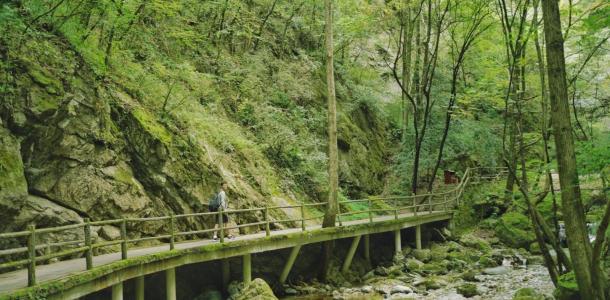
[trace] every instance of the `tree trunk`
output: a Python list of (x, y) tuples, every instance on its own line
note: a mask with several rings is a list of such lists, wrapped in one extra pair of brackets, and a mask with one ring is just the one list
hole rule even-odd
[(561, 189), (562, 206), (566, 228), (567, 240), (580, 293), (583, 299), (601, 299), (598, 291), (594, 290), (591, 273), (592, 269), (591, 258), (592, 252), (586, 228), (584, 211), (581, 199), (571, 122), (567, 89), (564, 48), (558, 3), (556, 0), (542, 0), (542, 5), (545, 37), (547, 42), (546, 48), (551, 109), (551, 116), (556, 149)]
[[(332, 0), (325, 0), (326, 20), (325, 28), (326, 52), (327, 97), (328, 99), (328, 124), (329, 152), (328, 165), (329, 187), (327, 207), (322, 226), (325, 227), (334, 227), (336, 216), (338, 209), (338, 160), (337, 137), (336, 112), (335, 85), (334, 78), (333, 55), (333, 15)], [(333, 247), (332, 240), (324, 243), (323, 264), (321, 278), (326, 281), (332, 255)]]

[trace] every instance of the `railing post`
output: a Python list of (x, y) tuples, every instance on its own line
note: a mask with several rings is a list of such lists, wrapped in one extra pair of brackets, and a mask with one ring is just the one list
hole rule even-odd
[(270, 226), (269, 215), (269, 211), (268, 206), (265, 206), (264, 214), (265, 222), (265, 228), (266, 236), (270, 236)]
[(220, 242), (223, 243), (224, 241), (224, 225), (223, 214), (224, 208), (223, 210), (222, 204), (219, 208), (218, 212), (220, 236)]
[(90, 220), (89, 218), (85, 218), (84, 220), (85, 224), (84, 229), (85, 245), (87, 248), (85, 255), (86, 255), (86, 269), (88, 270), (92, 268), (93, 268), (93, 253), (92, 249), (91, 232)]
[(28, 225), (28, 230), (30, 233), (28, 237), (28, 256), (29, 260), (28, 269), (28, 286), (32, 286), (36, 284), (36, 241), (35, 225)]
[(443, 203), (444, 211), (447, 211), (447, 198), (446, 194), (443, 194)]
[(368, 208), (369, 222), (371, 223), (373, 222), (372, 209), (372, 201), (370, 197), (368, 199)]
[(175, 247), (175, 216), (172, 212), (170, 215), (170, 222), (169, 226), (170, 232), (170, 250), (173, 250)]
[(432, 200), (433, 196), (430, 194), (428, 197), (429, 212), (431, 215), (433, 207), (432, 204)]
[(124, 217), (121, 222), (121, 227), (120, 227), (122, 243), (121, 241), (121, 256), (123, 260), (126, 259), (127, 259), (127, 234), (126, 225), (127, 221)]
[(395, 220), (399, 219), (398, 218), (398, 210), (397, 199), (394, 199), (393, 204), (394, 208), (394, 212)]
[(417, 197), (416, 194), (413, 198), (412, 205), (413, 203), (413, 208), (414, 216), (417, 216), (417, 210), (418, 212), (417, 203)]
[(301, 202), (300, 210), (301, 214), (301, 223), (302, 231), (305, 231), (306, 229), (305, 221), (305, 217), (304, 202)]

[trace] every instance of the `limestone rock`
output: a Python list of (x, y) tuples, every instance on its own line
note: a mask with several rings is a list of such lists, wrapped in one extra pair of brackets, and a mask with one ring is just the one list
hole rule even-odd
[(98, 232), (99, 235), (103, 238), (110, 241), (111, 240), (116, 240), (120, 239), (121, 235), (120, 229), (114, 226), (110, 225), (103, 225)]
[(24, 168), (20, 152), (20, 145), (18, 140), (12, 136), (8, 130), (0, 126), (0, 216), (0, 232), (6, 231), (25, 202), (27, 194), (27, 183), (24, 174)]

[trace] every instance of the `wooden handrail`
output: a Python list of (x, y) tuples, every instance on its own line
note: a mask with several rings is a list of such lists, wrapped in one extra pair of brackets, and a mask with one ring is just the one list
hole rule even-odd
[[(27, 258), (7, 262), (0, 264), (0, 270), (13, 268), (28, 265), (28, 285), (36, 285), (36, 262), (42, 263), (47, 260), (85, 252), (87, 270), (93, 268), (94, 249), (120, 244), (122, 260), (128, 258), (128, 244), (151, 240), (164, 240), (169, 239), (170, 250), (175, 249), (176, 237), (209, 233), (220, 230), (220, 242), (224, 244), (225, 236), (225, 230), (254, 226), (264, 229), (266, 237), (271, 235), (270, 224), (291, 223), (306, 231), (306, 221), (317, 220), (324, 217), (324, 215), (305, 216), (305, 207), (314, 207), (325, 206), (328, 202), (302, 203), (295, 205), (281, 205), (229, 210), (220, 209), (216, 212), (205, 212), (178, 214), (176, 215), (91, 221), (87, 219), (80, 223), (44, 228), (37, 228), (32, 225), (28, 226), (28, 230), (15, 232), (0, 233), (0, 239), (21, 238), (27, 238), (27, 247), (19, 247), (0, 250), (0, 256), (13, 255), (27, 253)], [(343, 225), (341, 217), (363, 214), (363, 218), (372, 223), (376, 215), (392, 215), (397, 220), (400, 213), (405, 210), (411, 210), (414, 216), (418, 215), (418, 208), (427, 208), (429, 214), (441, 206), (443, 211), (451, 210), (453, 206), (459, 204), (462, 195), (471, 178), (480, 170), (500, 170), (496, 176), (480, 176), (484, 178), (497, 179), (499, 175), (504, 174), (504, 167), (490, 168), (477, 168), (467, 168), (459, 183), (451, 189), (441, 192), (412, 195), (386, 196), (387, 197), (372, 196), (365, 199), (343, 200), (338, 204), (366, 203), (366, 207), (361, 210), (340, 211), (337, 215), (339, 224)], [(130, 238), (127, 233), (127, 224), (146, 222), (161, 221), (167, 222), (168, 232), (163, 234)], [(212, 216), (219, 219), (219, 229), (209, 228), (200, 230), (180, 231), (177, 227), (177, 220), (183, 218)], [(84, 240), (62, 241), (51, 243), (37, 244), (37, 239), (40, 235), (83, 228)], [(262, 211), (265, 220), (231, 226), (226, 225), (221, 214), (230, 214), (234, 215)], [(118, 225), (120, 232), (120, 238), (112, 241), (94, 241), (91, 226)], [(276, 220), (271, 219), (269, 210), (298, 209), (300, 217)], [(37, 256), (37, 250), (59, 248), (65, 246), (75, 247), (43, 255)], [(373, 204), (378, 202), (386, 203), (388, 207), (380, 207), (374, 208)], [(413, 200), (411, 205), (404, 205), (405, 200)], [(420, 204), (417, 199), (423, 199), (428, 200)], [(438, 198), (439, 202), (433, 202), (433, 198)]]

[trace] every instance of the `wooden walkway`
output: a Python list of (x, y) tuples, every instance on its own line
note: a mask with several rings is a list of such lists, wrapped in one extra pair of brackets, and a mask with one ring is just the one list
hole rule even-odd
[[(19, 270), (0, 274), (0, 299), (75, 299), (106, 288), (112, 288), (112, 300), (123, 300), (123, 282), (134, 278), (136, 283), (136, 299), (144, 299), (144, 276), (163, 271), (166, 275), (166, 294), (168, 300), (176, 300), (176, 282), (175, 269), (184, 265), (242, 256), (243, 279), (247, 284), (251, 279), (251, 254), (281, 249), (292, 248), (291, 253), (279, 278), (280, 283), (286, 279), (302, 246), (337, 239), (352, 238), (352, 244), (343, 264), (342, 270), (348, 269), (361, 237), (364, 237), (365, 258), (369, 257), (369, 238), (371, 234), (393, 232), (395, 251), (401, 251), (401, 229), (414, 227), (416, 247), (421, 248), (421, 225), (450, 220), (453, 216), (453, 208), (458, 205), (465, 189), (472, 177), (478, 182), (487, 177), (474, 175), (481, 168), (467, 169), (459, 183), (450, 190), (410, 196), (372, 197), (364, 199), (340, 201), (336, 227), (326, 228), (314, 224), (322, 217), (311, 213), (316, 207), (325, 206), (326, 202), (281, 206), (260, 207), (219, 212), (210, 212), (140, 218), (91, 221), (87, 219), (82, 223), (49, 228), (36, 228), (30, 225), (27, 231), (0, 233), (0, 239), (27, 240), (27, 246), (0, 250), (0, 256), (20, 254), (22, 258), (0, 263), (0, 271), (17, 267), (26, 267)], [(198, 230), (179, 228), (177, 223), (188, 218), (210, 217), (217, 218), (221, 213), (232, 214), (234, 220), (238, 214), (257, 214), (257, 222), (227, 226), (219, 217), (221, 229), (236, 229), (244, 227), (256, 228), (256, 233), (238, 236), (232, 240), (221, 234), (220, 241), (205, 239), (176, 242), (183, 237), (195, 237), (215, 231), (209, 228)], [(50, 244), (36, 244), (37, 239), (46, 234), (73, 230), (84, 232), (84, 239), (75, 241), (61, 241)], [(151, 236), (129, 235), (126, 229), (130, 226), (148, 222), (162, 222), (164, 232)], [(95, 240), (92, 236), (92, 226), (114, 225), (120, 228), (120, 238), (111, 241)], [(120, 244), (120, 252), (95, 256), (94, 249)], [(282, 210), (288, 216), (300, 215), (295, 219), (275, 220), (270, 217), (272, 210)], [(83, 258), (65, 260), (47, 264), (41, 263), (57, 258), (63, 258), (82, 254)], [(131, 247), (146, 241), (169, 242), (141, 248)], [(272, 224), (282, 224), (297, 228), (271, 230)], [(341, 211), (342, 205), (344, 209), (358, 207), (358, 211)], [(223, 268), (223, 283), (228, 277), (228, 271)], [(37, 255), (43, 249), (49, 250), (43, 256)], [(291, 215), (285, 212), (292, 209)]]
[[(39, 281), (43, 282), (57, 279), (80, 272), (86, 271), (85, 257), (71, 260), (62, 261), (46, 265), (37, 266), (37, 276)], [(0, 295), (19, 289), (27, 287), (27, 269), (0, 274)], [(129, 254), (129, 258), (138, 257), (151, 254), (164, 252), (169, 250), (169, 244), (162, 244), (156, 246), (130, 249)], [(189, 241), (181, 243), (176, 243), (175, 249), (184, 249), (195, 248), (217, 243), (218, 245), (219, 241), (206, 239), (202, 240)], [(113, 253), (96, 256), (93, 259), (96, 266), (103, 265), (122, 260), (121, 252)], [(255, 233), (256, 234), (241, 235), (234, 238), (225, 240), (225, 244), (229, 245), (233, 242), (237, 241), (248, 240), (254, 242), (258, 239), (265, 238), (265, 232)], [(295, 233), (302, 232), (302, 228), (290, 228), (285, 230), (271, 231), (271, 236), (284, 235)], [(343, 227), (349, 227), (353, 225), (364, 224), (369, 224), (369, 219), (348, 221), (343, 222)], [(376, 223), (387, 221), (394, 221), (394, 216), (381, 216), (379, 217), (374, 217), (373, 222)], [(305, 229), (309, 232), (318, 229), (322, 229), (320, 225), (308, 225)], [(404, 213), (399, 215), (399, 219), (404, 219), (409, 217), (413, 217), (413, 213)], [(425, 216), (429, 213), (422, 213)]]

